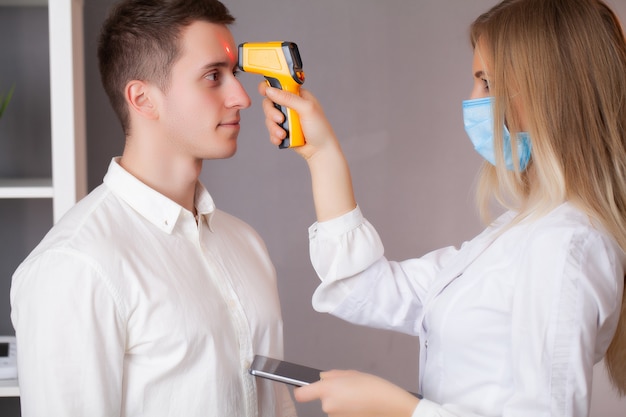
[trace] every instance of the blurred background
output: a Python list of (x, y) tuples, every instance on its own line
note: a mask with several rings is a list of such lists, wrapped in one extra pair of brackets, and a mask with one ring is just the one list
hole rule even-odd
[[(494, 0), (315, 0), (224, 0), (237, 20), (232, 29), (236, 42), (288, 40), (298, 44), (306, 74), (305, 86), (319, 98), (339, 137), (351, 167), (357, 200), (365, 215), (376, 226), (385, 243), (388, 259), (416, 257), (442, 246), (459, 245), (482, 230), (473, 199), (476, 177), (481, 161), (463, 131), (461, 104), (472, 88), (471, 49), (468, 39), (468, 25), (481, 13), (498, 2)], [(239, 77), (252, 99), (252, 107), (243, 111), (238, 153), (231, 159), (205, 162), (201, 178), (220, 208), (249, 222), (264, 238), (277, 270), (284, 322), (285, 358), (320, 369), (351, 368), (377, 374), (413, 391), (417, 391), (418, 343), (414, 337), (352, 325), (311, 309), (311, 296), (319, 281), (309, 262), (307, 229), (315, 220), (308, 170), (304, 161), (290, 150), (280, 150), (269, 143), (256, 86), (263, 77), (243, 72)], [(36, 142), (39, 136), (49, 134), (50, 115), (47, 43), (47, 7), (0, 7), (0, 92), (13, 82), (24, 87), (9, 109), (16, 121), (0, 123), (0, 176), (50, 172), (50, 147)], [(112, 157), (120, 154), (125, 140), (100, 83), (95, 54), (99, 28), (114, 0), (84, 1), (88, 190), (100, 184)], [(47, 200), (1, 200), (0, 209), (0, 334), (14, 334), (10, 320), (9, 291), (12, 272), (51, 227), (50, 204)], [(603, 367), (597, 365), (592, 403), (592, 417), (624, 417), (626, 400), (619, 400), (608, 384)], [(18, 398), (0, 398), (0, 416), (19, 416)], [(300, 416), (323, 417), (319, 403), (299, 404)], [(607, 0), (617, 13), (626, 20), (626, 1)]]

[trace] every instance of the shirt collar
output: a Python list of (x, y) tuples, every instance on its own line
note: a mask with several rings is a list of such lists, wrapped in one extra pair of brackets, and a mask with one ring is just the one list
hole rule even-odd
[(213, 217), (216, 207), (213, 200), (211, 196), (202, 183), (199, 180), (196, 185), (195, 198), (194, 202), (197, 213), (199, 217), (202, 216), (206, 217), (207, 224), (210, 230), (213, 231), (211, 227), (211, 221)]
[[(143, 183), (119, 165), (119, 156), (112, 159), (103, 181), (108, 186), (110, 190), (146, 219), (165, 232), (171, 234), (181, 214), (185, 210), (182, 206)], [(215, 210), (215, 206), (212, 198), (204, 186), (198, 181), (196, 186), (195, 203), (198, 216), (205, 216), (210, 229), (211, 219)]]

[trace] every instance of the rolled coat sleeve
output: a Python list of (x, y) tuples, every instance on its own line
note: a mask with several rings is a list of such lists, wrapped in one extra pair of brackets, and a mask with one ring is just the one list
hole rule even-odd
[(422, 304), (430, 285), (439, 271), (459, 251), (452, 246), (431, 252), (420, 258), (397, 262), (387, 260), (384, 255), (384, 247), (376, 230), (363, 216), (358, 206), (353, 211), (333, 220), (313, 224), (309, 230), (311, 263), (322, 281), (314, 293), (312, 303), (316, 311), (329, 313), (353, 323), (377, 328), (390, 329), (410, 334), (417, 335), (423, 311)]

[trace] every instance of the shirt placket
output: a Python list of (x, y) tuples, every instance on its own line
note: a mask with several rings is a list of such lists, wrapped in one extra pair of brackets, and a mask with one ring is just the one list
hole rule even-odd
[(204, 233), (210, 233), (204, 216), (199, 216), (193, 240), (200, 252), (209, 273), (209, 277), (214, 283), (226, 305), (229, 310), (229, 316), (238, 339), (239, 353), (239, 358), (241, 373), (240, 377), (242, 382), (244, 392), (245, 416), (257, 416), (258, 414), (256, 386), (254, 384), (247, 371), (250, 365), (248, 359), (253, 356), (252, 342), (250, 333), (248, 320), (239, 297), (236, 292), (231, 281), (229, 273), (224, 269), (222, 264), (202, 245), (202, 237)]

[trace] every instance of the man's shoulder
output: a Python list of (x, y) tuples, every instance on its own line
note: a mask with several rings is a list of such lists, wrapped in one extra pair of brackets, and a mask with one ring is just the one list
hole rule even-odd
[(71, 208), (61, 218), (48, 232), (32, 252), (30, 257), (47, 250), (65, 248), (69, 251), (72, 247), (81, 250), (87, 250), (91, 246), (96, 244), (100, 245), (107, 242), (107, 239), (96, 238), (114, 232), (119, 229), (114, 225), (117, 208), (115, 202), (106, 186), (100, 185), (79, 201)]
[(229, 231), (238, 230), (242, 233), (249, 233), (258, 236), (258, 233), (252, 225), (242, 218), (238, 216), (216, 208), (210, 216), (210, 226), (214, 231), (227, 230)]

